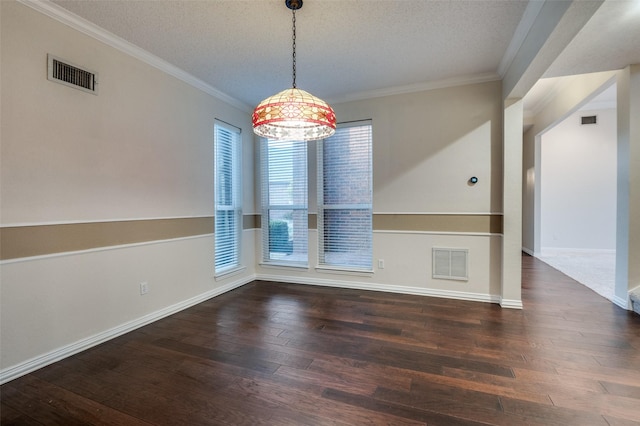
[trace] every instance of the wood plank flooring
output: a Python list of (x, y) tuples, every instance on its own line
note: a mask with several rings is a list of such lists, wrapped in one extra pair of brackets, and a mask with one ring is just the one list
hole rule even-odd
[(504, 309), (492, 304), (353, 290), (257, 281), (1, 386), (1, 424), (218, 425), (582, 425), (640, 425), (640, 317), (622, 309), (535, 258), (523, 256), (523, 311)]

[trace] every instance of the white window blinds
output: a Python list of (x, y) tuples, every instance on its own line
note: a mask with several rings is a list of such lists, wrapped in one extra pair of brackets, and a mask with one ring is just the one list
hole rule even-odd
[(308, 213), (307, 170), (307, 142), (276, 141), (263, 139), (261, 143), (261, 175), (262, 211), (263, 259), (264, 263), (293, 264), (308, 265)]
[(318, 143), (318, 221), (319, 265), (339, 269), (372, 270), (372, 127), (370, 122), (358, 122), (339, 127), (333, 136)]
[(242, 222), (240, 171), (240, 151), (241, 144), (240, 131), (232, 126), (216, 122), (214, 126), (214, 176), (215, 182), (214, 186), (215, 212), (215, 272), (220, 273), (238, 267), (240, 256), (240, 241)]

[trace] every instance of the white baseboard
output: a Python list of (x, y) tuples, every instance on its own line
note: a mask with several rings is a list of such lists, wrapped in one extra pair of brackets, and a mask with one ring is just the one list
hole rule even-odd
[(159, 310), (105, 331), (67, 345), (0, 371), (0, 384), (6, 383), (19, 377), (78, 353), (178, 312), (256, 280), (283, 282), (298, 284), (312, 285), (407, 294), (500, 304), (504, 308), (511, 308), (522, 309), (522, 301), (501, 299), (499, 296), (467, 292), (463, 292), (433, 289), (426, 289), (408, 286), (396, 286), (384, 284), (374, 284), (365, 282), (343, 281), (332, 279), (324, 279), (282, 276), (278, 275), (257, 274), (246, 277), (197, 296)]
[(67, 345), (0, 371), (0, 385), (73, 355), (129, 332), (200, 303), (253, 281), (256, 277), (250, 276), (240, 280), (236, 281), (186, 300), (151, 313), (113, 328)]
[(612, 302), (622, 308), (626, 310), (632, 310), (631, 305), (629, 302), (629, 298), (625, 299), (619, 297), (614, 295)]
[(596, 254), (615, 254), (617, 250), (613, 249), (605, 249), (583, 248), (571, 248), (545, 247), (540, 248), (540, 254), (543, 255), (547, 254), (550, 255), (555, 255), (567, 253), (573, 253)]
[(408, 286), (398, 286), (383, 284), (375, 284), (367, 282), (344, 281), (340, 281), (333, 279), (326, 279), (295, 277), (290, 277), (275, 275), (257, 274), (255, 279), (267, 281), (286, 282), (296, 284), (316, 285), (320, 286), (344, 288), (395, 293), (408, 294), (423, 296), (482, 302), (493, 303), (500, 303), (499, 296), (467, 292), (463, 292), (433, 289), (426, 289)]
[(505, 299), (501, 299), (499, 303), (502, 308), (519, 309), (523, 309), (523, 305), (521, 300)]
[(522, 251), (527, 254), (533, 257), (535, 257), (534, 251), (529, 249), (525, 247), (522, 247)]

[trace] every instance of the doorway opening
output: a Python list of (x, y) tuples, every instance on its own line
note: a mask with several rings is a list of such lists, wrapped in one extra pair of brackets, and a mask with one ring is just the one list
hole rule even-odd
[(617, 165), (617, 131), (616, 84), (612, 83), (578, 110), (567, 115), (559, 122), (536, 137), (536, 159), (535, 172), (539, 189), (536, 194), (537, 230), (535, 256), (613, 302), (615, 294)]

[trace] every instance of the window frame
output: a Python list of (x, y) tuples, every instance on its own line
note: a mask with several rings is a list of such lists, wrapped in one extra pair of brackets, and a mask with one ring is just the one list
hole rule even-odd
[[(316, 269), (320, 270), (335, 271), (339, 271), (351, 273), (363, 273), (370, 274), (374, 272), (373, 265), (373, 127), (372, 120), (362, 120), (351, 122), (338, 124), (336, 135), (342, 129), (364, 126), (369, 126), (368, 166), (369, 198), (369, 203), (355, 203), (325, 204), (324, 149), (324, 145), (331, 137), (317, 142), (317, 232), (318, 256)], [(369, 239), (369, 264), (365, 266), (359, 266), (352, 264), (343, 264), (327, 262), (326, 257), (325, 245), (326, 211), (337, 211), (340, 210), (368, 210), (368, 225), (367, 232)]]
[[(216, 119), (214, 125), (214, 276), (218, 277), (232, 273), (242, 268), (242, 231), (243, 227), (242, 198), (242, 148), (241, 129)], [(230, 253), (225, 252), (225, 256), (230, 257), (230, 261), (222, 262), (220, 254), (222, 242), (219, 238), (223, 230), (219, 228), (221, 212), (232, 212), (231, 216), (234, 220)], [(224, 189), (219, 186), (222, 179), (221, 171), (223, 158), (221, 150), (225, 147), (221, 146), (222, 140), (220, 132), (226, 132), (228, 136), (228, 147), (231, 151), (231, 159), (230, 172), (226, 173), (226, 178), (230, 178), (229, 187), (225, 185)], [(223, 204), (219, 204), (221, 196), (220, 191), (222, 189), (229, 194), (231, 199)]]
[[(309, 265), (308, 210), (309, 199), (308, 188), (309, 181), (308, 176), (308, 146), (306, 141), (278, 141), (260, 137), (260, 150), (261, 156), (260, 160), (261, 186), (262, 248), (261, 265), (300, 268), (308, 269)], [(304, 149), (304, 160), (298, 165), (303, 167), (303, 170), (297, 169), (304, 173), (302, 186), (299, 181), (296, 189), (296, 181), (299, 177), (294, 175), (293, 169), (290, 183), (292, 192), (290, 204), (271, 204), (273, 190), (270, 177), (270, 144), (291, 144), (291, 157), (303, 153), (295, 150)], [(292, 219), (291, 230), (293, 235), (292, 244), (292, 255), (304, 255), (304, 259), (298, 260), (292, 260), (284, 258), (272, 258), (271, 223), (272, 211), (287, 211), (289, 210), (303, 212), (299, 229), (295, 225), (297, 219)], [(304, 241), (299, 241), (295, 237), (298, 232), (304, 234)], [(304, 246), (304, 253), (296, 251), (296, 247)], [(304, 203), (294, 203), (295, 199), (304, 200)], [(292, 157), (292, 168), (294, 160)]]

